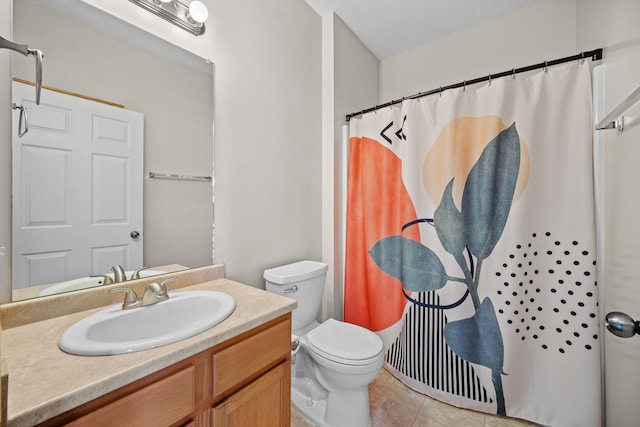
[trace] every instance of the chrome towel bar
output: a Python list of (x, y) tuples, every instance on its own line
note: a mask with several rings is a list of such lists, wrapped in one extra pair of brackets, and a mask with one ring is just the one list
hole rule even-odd
[(22, 44), (18, 44), (8, 40), (0, 36), (0, 49), (6, 48), (15, 51), (24, 55), (24, 56), (33, 55), (36, 59), (36, 105), (40, 105), (40, 99), (42, 84), (42, 64), (44, 56), (41, 50), (37, 49), (31, 49), (26, 45)]
[(203, 176), (195, 175), (177, 174), (165, 173), (149, 172), (149, 178), (160, 179), (186, 180), (195, 181), (212, 181), (212, 176)]

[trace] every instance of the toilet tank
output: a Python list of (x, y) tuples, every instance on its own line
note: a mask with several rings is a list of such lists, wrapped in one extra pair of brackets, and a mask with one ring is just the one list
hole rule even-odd
[(321, 262), (305, 260), (265, 270), (264, 275), (267, 291), (282, 295), (297, 301), (297, 307), (292, 313), (292, 331), (300, 330), (314, 322), (320, 309), (328, 265)]

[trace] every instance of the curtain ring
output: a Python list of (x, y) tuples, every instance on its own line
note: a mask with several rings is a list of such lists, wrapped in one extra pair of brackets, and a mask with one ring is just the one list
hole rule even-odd
[(466, 80), (464, 80), (463, 83), (463, 92), (466, 92)]
[(585, 52), (583, 52), (582, 51), (581, 56), (580, 64), (584, 64), (585, 60)]
[(514, 67), (512, 70), (512, 77), (514, 80), (516, 76), (516, 72)]
[(544, 62), (544, 71), (545, 73), (548, 72), (548, 64), (546, 60)]
[(443, 90), (442, 86), (440, 87), (439, 96), (442, 97)]
[(491, 86), (492, 84), (492, 76), (493, 75), (489, 74), (488, 78), (489, 84), (487, 85)]

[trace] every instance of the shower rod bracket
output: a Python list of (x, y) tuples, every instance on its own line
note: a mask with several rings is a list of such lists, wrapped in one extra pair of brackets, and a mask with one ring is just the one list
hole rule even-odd
[(596, 124), (595, 129), (597, 130), (612, 129), (616, 129), (623, 132), (626, 120), (629, 125), (634, 120), (631, 118), (625, 119), (624, 113), (637, 103), (640, 102), (640, 87), (639, 87), (634, 91), (598, 123)]
[(620, 131), (620, 132), (624, 130), (624, 121), (625, 117), (623, 116), (622, 116), (618, 118), (613, 122), (613, 127)]

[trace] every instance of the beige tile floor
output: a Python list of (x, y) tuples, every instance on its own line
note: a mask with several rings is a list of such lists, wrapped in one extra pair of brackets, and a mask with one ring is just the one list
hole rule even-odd
[[(458, 408), (435, 400), (411, 390), (382, 368), (380, 375), (369, 387), (370, 395), (372, 422), (372, 427), (534, 427), (538, 425), (521, 420), (496, 416)], [(313, 425), (292, 407), (292, 427), (312, 427)]]

